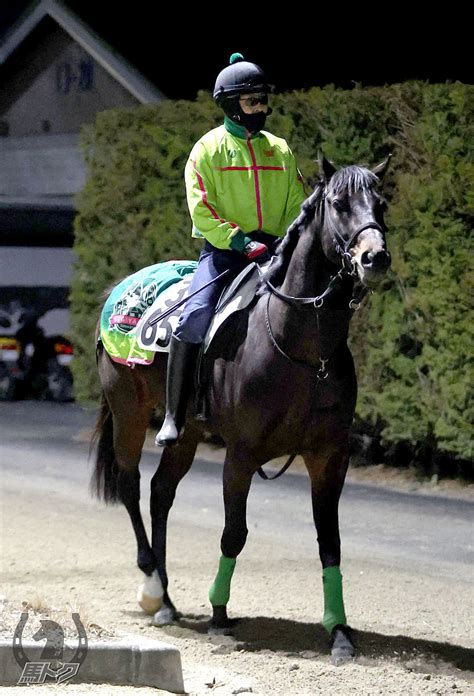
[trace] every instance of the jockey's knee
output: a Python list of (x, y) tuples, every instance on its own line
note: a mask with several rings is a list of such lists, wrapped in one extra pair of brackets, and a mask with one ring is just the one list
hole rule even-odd
[(211, 321), (214, 310), (213, 306), (204, 306), (190, 312), (186, 316), (186, 308), (183, 314), (182, 319), (178, 324), (174, 334), (179, 340), (188, 343), (199, 344), (203, 342)]

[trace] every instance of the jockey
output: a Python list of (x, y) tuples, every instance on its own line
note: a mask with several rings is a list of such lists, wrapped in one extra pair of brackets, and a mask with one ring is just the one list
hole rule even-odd
[(212, 96), (225, 113), (224, 124), (204, 135), (192, 149), (185, 170), (187, 200), (192, 222), (192, 237), (203, 238), (204, 244), (196, 271), (189, 289), (189, 295), (229, 268), (231, 273), (204, 289), (186, 303), (175, 332), (171, 338), (167, 372), (166, 416), (162, 427), (155, 440), (156, 444), (163, 446), (176, 444), (185, 419), (187, 400), (193, 386), (193, 374), (198, 351), (210, 324), (215, 307), (225, 285), (249, 263), (268, 260), (275, 244), (298, 215), (305, 196), (302, 181), (293, 155), (286, 141), (262, 130), (271, 111), (268, 105), (268, 93), (272, 90), (261, 68), (237, 53), (231, 56), (230, 64), (219, 73)]

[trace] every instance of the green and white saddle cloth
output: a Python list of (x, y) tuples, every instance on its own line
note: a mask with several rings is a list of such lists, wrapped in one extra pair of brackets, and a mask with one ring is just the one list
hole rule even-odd
[[(137, 342), (137, 327), (142, 317), (158, 300), (164, 311), (184, 297), (186, 293), (197, 265), (196, 261), (176, 260), (151, 265), (123, 279), (113, 290), (103, 307), (100, 323), (100, 336), (105, 349), (114, 361), (131, 366), (135, 364), (151, 365), (159, 347), (156, 340), (152, 350), (147, 350)], [(162, 341), (162, 350), (166, 351), (169, 339), (181, 312), (182, 307), (167, 318)]]

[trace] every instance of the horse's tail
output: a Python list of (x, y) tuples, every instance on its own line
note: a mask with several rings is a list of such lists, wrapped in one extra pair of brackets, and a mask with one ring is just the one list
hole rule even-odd
[(118, 480), (119, 470), (115, 455), (113, 440), (113, 422), (112, 413), (103, 391), (101, 397), (101, 404), (99, 413), (91, 442), (91, 447), (97, 442), (95, 469), (92, 476), (90, 484), (91, 493), (106, 502), (112, 504), (120, 502), (118, 487)]

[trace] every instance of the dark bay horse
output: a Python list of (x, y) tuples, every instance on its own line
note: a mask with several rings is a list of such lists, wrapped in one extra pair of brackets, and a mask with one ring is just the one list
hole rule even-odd
[[(349, 460), (349, 434), (355, 410), (357, 386), (352, 357), (347, 345), (349, 322), (365, 291), (378, 285), (390, 266), (383, 216), (386, 205), (377, 188), (391, 158), (371, 170), (354, 165), (337, 170), (325, 158), (321, 158), (322, 177), (278, 247), (269, 269), (263, 275), (255, 303), (228, 320), (234, 327), (232, 345), (212, 359), (206, 393), (209, 412), (205, 429), (221, 436), (227, 448), (223, 475), (225, 518), (218, 573), (209, 593), (215, 628), (229, 627), (227, 611), (232, 573), (247, 536), (246, 503), (253, 475), (266, 462), (289, 453), (303, 456), (311, 481), (313, 513), (323, 571), (324, 612), (323, 624), (331, 637), (333, 657), (339, 660), (355, 655), (343, 605), (338, 508)], [(151, 483), (151, 545), (140, 512), (139, 460), (153, 410), (164, 405), (166, 357), (159, 352), (152, 366), (131, 368), (113, 362), (98, 344), (98, 366), (103, 391), (101, 411), (96, 430), (98, 442), (95, 473), (92, 482), (97, 494), (109, 502), (123, 502), (130, 516), (138, 545), (138, 566), (146, 575), (138, 597), (142, 609), (153, 614), (156, 625), (172, 622), (178, 615), (167, 591), (166, 552), (167, 519), (178, 484), (190, 468), (204, 428), (189, 408), (185, 430), (177, 446), (165, 448)]]

